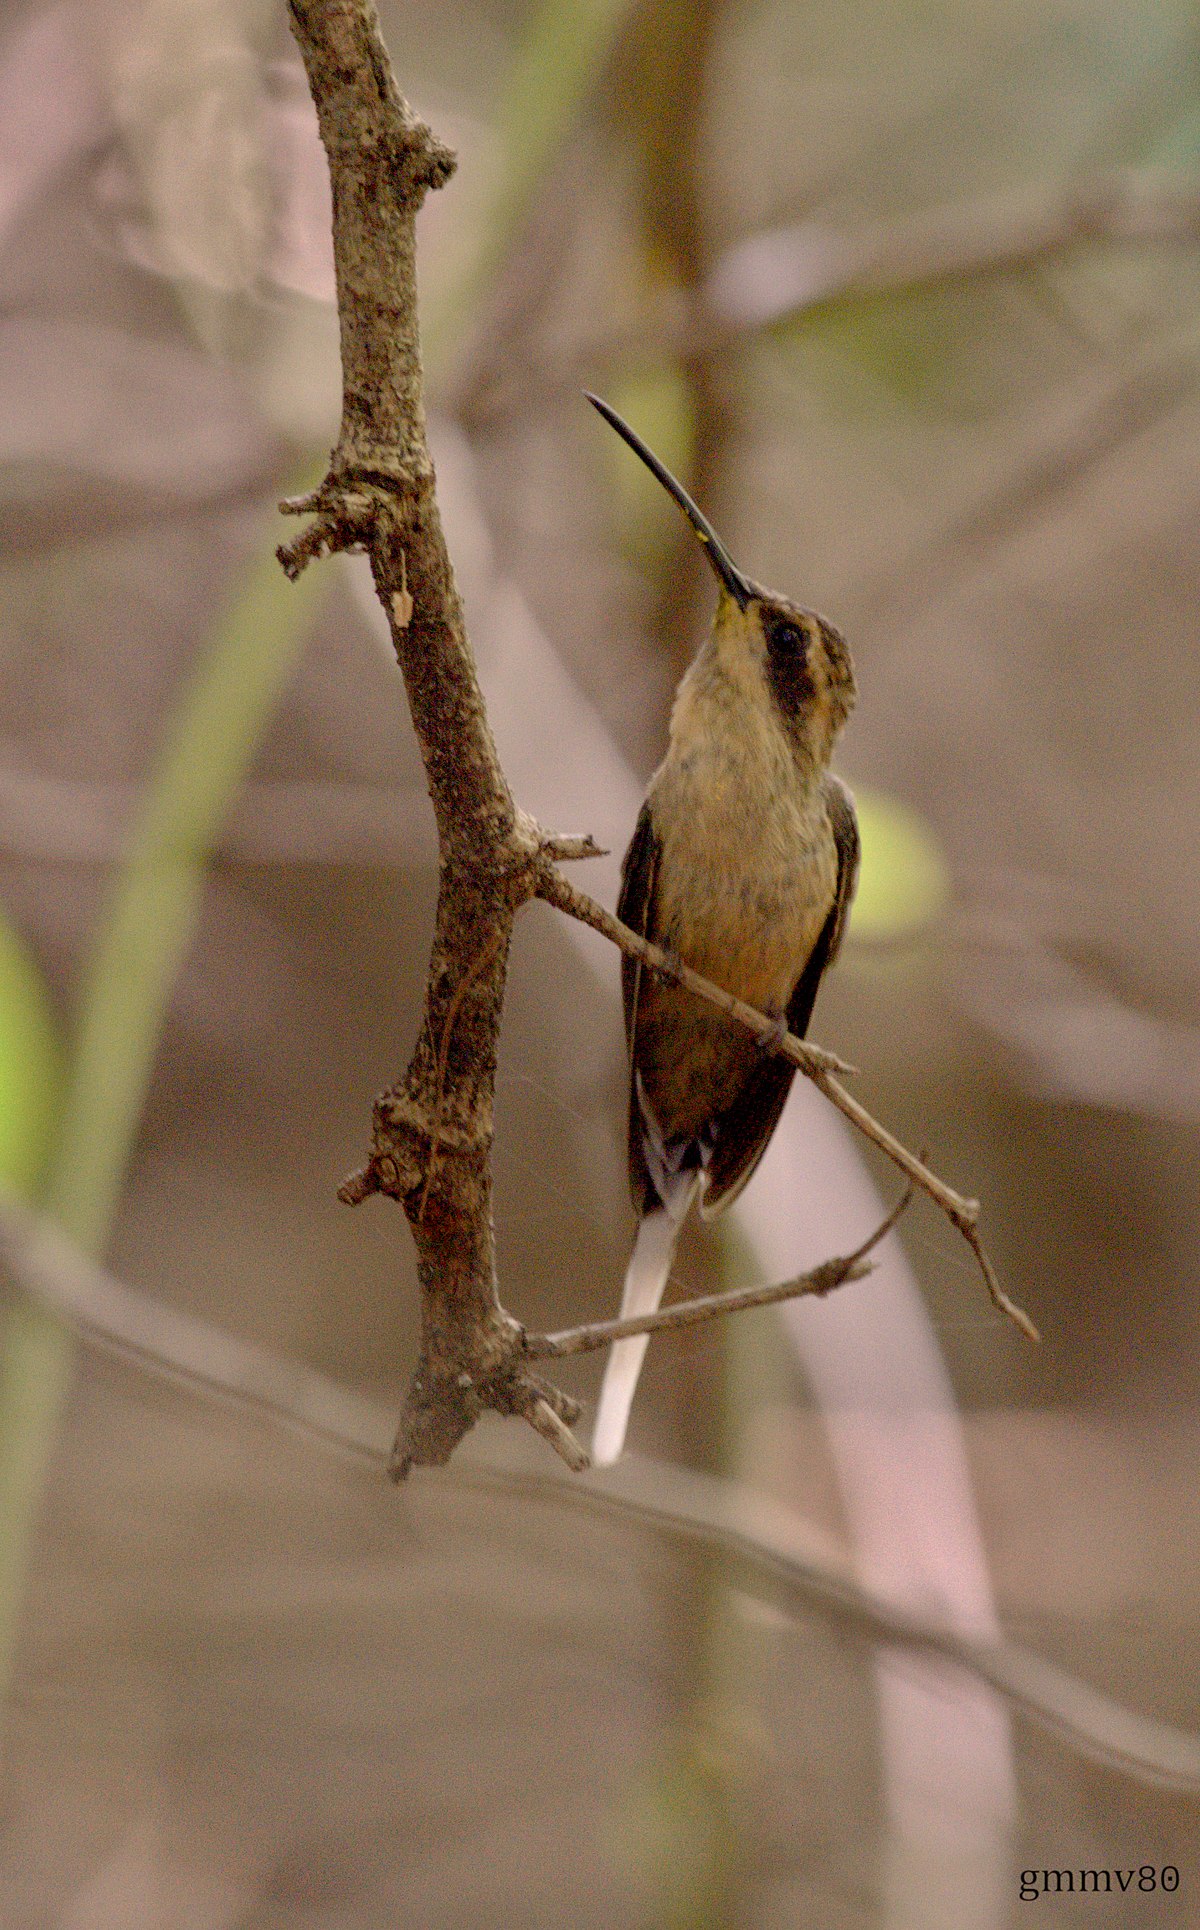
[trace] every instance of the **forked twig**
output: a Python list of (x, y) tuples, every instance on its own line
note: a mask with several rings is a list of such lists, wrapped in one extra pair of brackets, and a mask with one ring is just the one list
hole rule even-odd
[[(779, 1039), (777, 1050), (795, 1064), (864, 1136), (898, 1166), (903, 1173), (939, 1207), (972, 1248), (993, 1304), (1031, 1340), (1040, 1341), (1040, 1333), (1028, 1315), (1003, 1291), (978, 1231), (979, 1201), (958, 1194), (848, 1093), (833, 1073), (852, 1070), (834, 1055), (789, 1033)], [(623, 951), (714, 1004), (762, 1038), (777, 1029), (772, 1020), (718, 988), (627, 927), (611, 913), (546, 865), (538, 879), (538, 895), (550, 904), (601, 933)]]
[(829, 1073), (817, 1067), (807, 1075), (822, 1093), (869, 1139), (931, 1198), (963, 1236), (975, 1255), (992, 1301), (1031, 1341), (1040, 1341), (1041, 1335), (1029, 1315), (1002, 1290), (978, 1230), (979, 1202), (956, 1192), (880, 1123)]

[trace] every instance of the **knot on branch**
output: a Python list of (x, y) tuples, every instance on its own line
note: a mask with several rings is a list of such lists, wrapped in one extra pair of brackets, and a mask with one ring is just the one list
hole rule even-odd
[(450, 179), (457, 165), (456, 153), (441, 141), (423, 121), (414, 116), (389, 142), (389, 171), (393, 188), (400, 204), (415, 213), (427, 192), (440, 188)]
[(580, 1403), (529, 1371), (525, 1355), (525, 1330), (499, 1307), (491, 1320), (471, 1330), (472, 1358), (443, 1357), (427, 1349), (411, 1383), (390, 1460), (390, 1473), (397, 1482), (405, 1479), (413, 1466), (443, 1466), (466, 1434), (485, 1411), (524, 1419), (548, 1440), (576, 1473), (590, 1465), (588, 1456), (571, 1431), (583, 1411)]
[(426, 1150), (434, 1144), (458, 1154), (486, 1158), (492, 1145), (493, 1129), (490, 1107), (474, 1106), (465, 1111), (451, 1107), (444, 1092), (436, 1096), (432, 1105), (404, 1087), (391, 1088), (376, 1100), (374, 1122), (377, 1157), (391, 1157), (396, 1163), (400, 1181), (424, 1171)]
[(315, 520), (289, 542), (278, 546), (275, 554), (289, 579), (294, 581), (311, 561), (339, 552), (374, 549), (393, 535), (400, 520), (398, 502), (404, 500), (410, 518), (415, 497), (433, 488), (434, 470), (426, 450), (400, 452), (394, 449), (359, 451), (351, 461), (339, 447), (329, 473), (317, 489), (304, 496), (282, 499), (278, 505), (284, 515), (313, 515)]
[(609, 849), (600, 846), (591, 834), (562, 834), (539, 831), (539, 856), (543, 863), (543, 872), (539, 874), (535, 889), (539, 888), (545, 865), (609, 856)]
[(374, 1112), (374, 1147), (365, 1165), (348, 1175), (338, 1187), (338, 1197), (345, 1205), (356, 1206), (379, 1192), (398, 1201), (419, 1221), (423, 1221), (441, 1161), (448, 1154), (456, 1157), (456, 1184), (462, 1186), (464, 1161), (478, 1175), (485, 1168), (493, 1137), (490, 1109), (475, 1108), (464, 1117), (448, 1111), (442, 1094), (431, 1107), (402, 1088), (389, 1090), (376, 1100)]
[(337, 1197), (341, 1202), (350, 1206), (356, 1206), (382, 1189), (381, 1178), (372, 1160), (366, 1166), (354, 1170), (342, 1181), (337, 1190)]
[(289, 581), (295, 581), (309, 563), (335, 553), (367, 547), (373, 533), (376, 513), (369, 496), (341, 488), (328, 476), (318, 490), (304, 497), (282, 499), (279, 506), (282, 513), (296, 515), (313, 513), (316, 519), (290, 541), (277, 546), (276, 555)]

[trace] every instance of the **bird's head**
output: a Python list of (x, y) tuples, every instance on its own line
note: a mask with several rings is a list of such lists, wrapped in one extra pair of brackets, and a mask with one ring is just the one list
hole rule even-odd
[(702, 545), (721, 589), (711, 641), (718, 657), (738, 681), (766, 691), (798, 747), (822, 765), (828, 760), (834, 741), (854, 705), (856, 689), (852, 660), (844, 637), (827, 619), (763, 588), (738, 569), (721, 539), (681, 484), (618, 413), (598, 396), (588, 393), (588, 400), (636, 453), (683, 511)]

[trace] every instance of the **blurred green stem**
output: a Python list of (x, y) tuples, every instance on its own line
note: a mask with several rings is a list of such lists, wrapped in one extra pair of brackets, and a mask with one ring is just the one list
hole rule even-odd
[[(171, 721), (156, 769), (152, 772), (82, 987), (60, 1130), (42, 1193), (44, 1208), (82, 1250), (100, 1256), (109, 1242), (173, 988), (197, 928), (211, 851), (296, 661), (326, 575), (313, 570), (289, 585), (269, 548), (258, 547), (240, 591), (218, 619)], [(0, 1691), (8, 1686), (32, 1538), (71, 1375), (74, 1351), (71, 1335), (52, 1316), (25, 1303), (9, 1310), (0, 1365)], [(288, 493), (304, 493), (320, 478), (305, 471)]]
[(500, 150), (493, 173), (494, 187), (480, 230), (480, 244), (466, 267), (426, 315), (423, 327), (426, 374), (435, 378), (445, 369), (469, 331), (477, 330), (553, 166), (630, 11), (631, 0), (534, 0), (507, 74), (497, 120)]

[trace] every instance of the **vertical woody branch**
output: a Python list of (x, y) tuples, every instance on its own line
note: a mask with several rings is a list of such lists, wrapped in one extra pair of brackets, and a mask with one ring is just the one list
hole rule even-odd
[(417, 1247), (422, 1306), (422, 1351), (400, 1424), (393, 1465), (399, 1477), (414, 1463), (441, 1464), (484, 1408), (525, 1415), (576, 1466), (586, 1458), (567, 1430), (578, 1409), (521, 1365), (521, 1328), (500, 1306), (496, 1288), (490, 1169), (496, 1052), (513, 916), (530, 893), (542, 848), (536, 826), (515, 808), (492, 741), (437, 507), (424, 421), (416, 303), (415, 218), (428, 190), (448, 180), (454, 158), (400, 96), (381, 37), (373, 0), (289, 0), (292, 26), (303, 57), (330, 169), (344, 395), (340, 433), (324, 483), (310, 496), (282, 506), (315, 519), (278, 554), (292, 577), (315, 557), (352, 547), (366, 550), (402, 670), (437, 824), (440, 852), (439, 900), (422, 1029), (408, 1071), (376, 1101), (371, 1157), (340, 1189), (349, 1204), (381, 1191), (404, 1203)]

